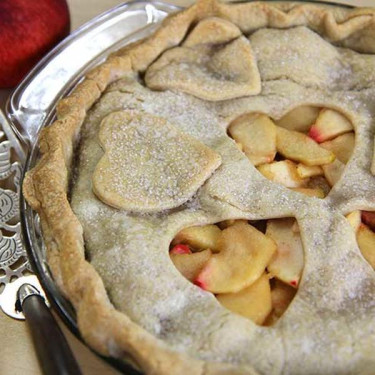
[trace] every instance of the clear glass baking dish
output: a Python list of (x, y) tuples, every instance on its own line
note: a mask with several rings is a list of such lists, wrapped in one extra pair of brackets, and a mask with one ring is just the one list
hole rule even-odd
[[(172, 5), (155, 1), (151, 2), (135, 0), (118, 6), (99, 16), (84, 25), (68, 37), (48, 54), (30, 73), (18, 87), (8, 101), (6, 115), (13, 129), (27, 152), (27, 157), (24, 172), (32, 168), (38, 159), (38, 137), (40, 130), (54, 121), (55, 117), (54, 109), (59, 99), (68, 94), (80, 81), (87, 71), (104, 61), (109, 54), (125, 45), (150, 35), (167, 15), (182, 8)], [(24, 241), (29, 256), (30, 262), (40, 281), (52, 305), (66, 324), (75, 335), (80, 338), (77, 326), (75, 312), (68, 300), (63, 296), (55, 284), (47, 262), (45, 248), (41, 234), (38, 215), (28, 206), (21, 195), (20, 200), (21, 217)], [(117, 360), (105, 357), (104, 359), (119, 370), (127, 374), (140, 374), (133, 367)]]
[[(23, 145), (27, 153), (27, 158), (24, 169), (25, 172), (34, 166), (38, 158), (38, 136), (42, 128), (52, 123), (55, 117), (54, 111), (58, 100), (66, 95), (77, 85), (88, 70), (101, 63), (112, 52), (130, 43), (150, 35), (167, 15), (182, 8), (173, 5), (156, 1), (147, 1), (135, 0), (120, 5), (97, 17), (81, 27), (67, 38), (42, 59), (18, 87), (10, 98), (6, 110), (6, 115), (14, 132)], [(74, 309), (69, 302), (61, 293), (55, 284), (48, 265), (39, 223), (39, 218), (20, 196), (20, 207), (24, 241), (32, 266), (38, 277), (52, 305), (66, 324), (75, 335), (80, 338)], [(129, 374), (140, 374), (133, 367), (117, 360), (109, 358), (104, 358), (119, 370)], [(329, 2), (313, 1), (327, 5), (339, 5)], [(344, 7), (353, 7), (348, 5), (340, 5)]]

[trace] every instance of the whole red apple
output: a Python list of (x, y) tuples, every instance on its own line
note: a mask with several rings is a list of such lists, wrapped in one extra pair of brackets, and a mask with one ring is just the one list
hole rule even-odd
[(0, 0), (0, 88), (8, 88), (17, 85), (20, 81), (39, 60), (45, 54), (57, 43), (65, 37), (70, 32), (70, 19), (68, 6), (65, 0)]

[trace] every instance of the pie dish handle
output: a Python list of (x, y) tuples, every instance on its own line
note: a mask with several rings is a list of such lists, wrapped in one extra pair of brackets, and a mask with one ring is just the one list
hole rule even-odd
[(36, 288), (29, 284), (23, 284), (18, 291), (18, 305), (25, 316), (29, 328), (40, 365), (44, 375), (63, 375), (70, 374), (81, 375), (81, 371), (61, 330), (51, 312), (47, 306), (43, 297)]
[(181, 8), (165, 3), (160, 2), (150, 3), (149, 1), (133, 0), (118, 6), (100, 15), (77, 29), (54, 48), (38, 63), (15, 90), (7, 103), (6, 115), (16, 136), (27, 145), (33, 146), (36, 142), (40, 131), (42, 127), (54, 121), (54, 110), (58, 101), (69, 93), (80, 81), (86, 72), (105, 60), (107, 56), (125, 45), (147, 36), (157, 28), (157, 24), (169, 14)]

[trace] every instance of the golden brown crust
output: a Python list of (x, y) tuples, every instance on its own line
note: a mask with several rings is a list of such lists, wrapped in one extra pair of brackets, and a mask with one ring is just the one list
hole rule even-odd
[(342, 8), (332, 8), (328, 6), (318, 6), (313, 4), (283, 3), (283, 2), (270, 5), (266, 3), (255, 2), (239, 4), (235, 6), (223, 3), (218, 3), (218, 15), (229, 20), (238, 26), (244, 33), (248, 33), (256, 29), (267, 27), (274, 28), (288, 28), (296, 26), (304, 25), (315, 31), (330, 41), (345, 45), (347, 47), (365, 53), (371, 53), (375, 52), (374, 36), (372, 34), (372, 41), (368, 40), (364, 45), (358, 43), (358, 35), (356, 41), (350, 38), (358, 33), (365, 34), (367, 30), (374, 30), (375, 26), (374, 9), (364, 8), (350, 10)]
[[(255, 57), (249, 42), (245, 37), (241, 36), (222, 46), (222, 42), (211, 46), (185, 47), (185, 43), (180, 47), (176, 47), (167, 51), (154, 63), (146, 70), (145, 83), (152, 90), (178, 90), (208, 101), (219, 101), (260, 94), (261, 88), (261, 80)], [(185, 66), (190, 68), (180, 69)]]
[[(101, 279), (98, 274), (84, 258), (84, 245), (82, 227), (71, 209), (67, 196), (69, 173), (74, 144), (86, 113), (109, 84), (125, 75), (143, 71), (165, 50), (178, 45), (182, 41), (191, 25), (206, 17), (217, 16), (230, 20), (246, 34), (261, 27), (285, 28), (303, 24), (335, 43), (366, 53), (375, 53), (375, 10), (361, 9), (350, 10), (319, 6), (310, 4), (282, 3), (269, 4), (257, 2), (232, 5), (218, 3), (212, 0), (199, 2), (191, 8), (167, 18), (157, 32), (145, 40), (134, 44), (109, 57), (107, 61), (87, 74), (86, 79), (66, 98), (60, 101), (57, 108), (57, 121), (41, 133), (40, 148), (42, 156), (36, 167), (26, 174), (23, 186), (23, 192), (28, 202), (40, 215), (51, 266), (57, 282), (66, 293), (77, 311), (78, 323), (83, 337), (94, 349), (103, 354), (122, 358), (128, 356), (144, 371), (149, 374), (256, 374), (250, 367), (242, 369), (226, 364), (212, 364), (192, 359), (166, 348), (163, 343), (132, 322), (128, 317), (114, 309), (108, 298)], [(375, 174), (375, 160), (372, 169)]]

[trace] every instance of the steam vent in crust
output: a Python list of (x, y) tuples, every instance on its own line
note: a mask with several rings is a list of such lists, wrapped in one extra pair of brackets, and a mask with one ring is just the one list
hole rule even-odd
[(89, 71), (68, 97), (57, 103), (57, 121), (42, 130), (39, 142), (40, 160), (25, 176), (23, 192), (28, 203), (40, 215), (50, 268), (57, 284), (75, 308), (79, 330), (86, 343), (101, 354), (125, 361), (145, 374), (238, 375), (303, 375), (373, 375), (375, 370), (375, 174), (374, 149), (375, 119), (375, 9), (292, 2), (257, 2), (230, 4), (203, 0), (184, 10), (168, 16), (153, 34), (110, 55), (105, 62)]

